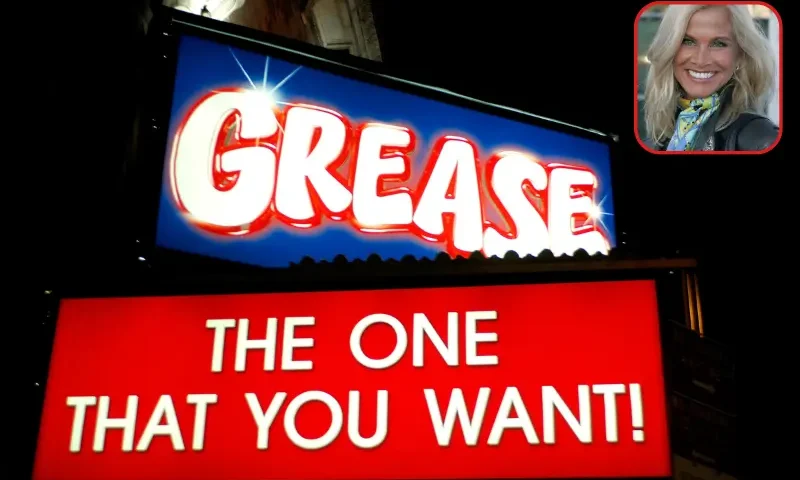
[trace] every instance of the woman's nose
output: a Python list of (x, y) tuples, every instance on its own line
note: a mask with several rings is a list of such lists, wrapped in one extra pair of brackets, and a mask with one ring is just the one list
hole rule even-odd
[(698, 47), (700, 48), (695, 49), (694, 55), (692, 59), (695, 64), (699, 67), (706, 66), (709, 62), (710, 55), (707, 47), (703, 46)]

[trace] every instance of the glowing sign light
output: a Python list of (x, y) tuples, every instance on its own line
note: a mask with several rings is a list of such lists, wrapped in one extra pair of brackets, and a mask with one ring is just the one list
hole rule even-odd
[[(298, 87), (299, 94), (286, 93), (289, 78), (299, 85), (301, 77), (331, 75), (306, 69), (299, 76), (297, 66), (276, 87), (267, 88), (268, 58), (261, 87), (255, 85), (237, 54), (232, 57), (250, 85), (206, 88), (204, 95), (185, 96), (187, 101), (173, 110), (174, 125), (164, 196), (174, 212), (186, 230), (191, 229), (199, 241), (225, 245), (224, 252), (197, 251), (187, 243), (165, 238), (164, 230), (175, 227), (159, 222), (160, 245), (230, 258), (233, 245), (260, 243), (277, 258), (282, 256), (276, 248), (283, 241), (271, 237), (273, 232), (289, 233), (295, 243), (310, 245), (309, 253), (300, 248), (291, 257), (243, 261), (276, 267), (309, 254), (319, 260), (344, 252), (332, 247), (324, 255), (314, 254), (313, 242), (324, 243), (327, 230), (336, 224), (339, 236), (345, 227), (361, 258), (373, 253), (370, 244), (383, 237), (410, 243), (430, 242), (434, 248), (459, 257), (479, 250), (487, 256), (502, 256), (512, 250), (521, 256), (536, 255), (547, 248), (557, 255), (572, 254), (578, 250), (606, 254), (613, 245), (613, 230), (606, 225), (604, 204), (610, 193), (608, 174), (597, 174), (598, 161), (560, 160), (561, 156), (532, 153), (539, 145), (512, 147), (503, 145), (487, 150), (480, 130), (476, 136), (460, 128), (441, 128), (429, 135), (420, 135), (416, 122), (384, 121), (377, 115), (362, 114), (370, 100), (341, 97), (347, 101), (311, 101), (306, 92), (309, 81)], [(466, 114), (522, 127), (519, 123), (459, 108)], [(412, 97), (404, 93), (371, 86), (385, 95)], [(575, 137), (570, 140), (607, 149), (604, 145)], [(388, 256), (398, 257), (412, 252), (396, 247)], [(345, 111), (354, 102), (362, 113), (356, 116)], [(542, 129), (524, 124), (531, 134), (542, 134)], [(440, 108), (458, 108), (425, 99)], [(445, 126), (452, 118), (438, 122)]]
[(220, 480), (477, 480), (486, 479), (667, 478), (670, 473), (670, 450), (655, 281), (619, 281), (607, 282), (175, 297), (68, 299), (61, 303), (43, 410), (33, 480)]

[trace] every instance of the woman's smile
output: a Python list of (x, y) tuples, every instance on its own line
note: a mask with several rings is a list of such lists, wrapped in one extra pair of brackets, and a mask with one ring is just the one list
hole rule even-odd
[(717, 72), (708, 72), (693, 70), (687, 70), (690, 76), (693, 80), (702, 82), (710, 80)]

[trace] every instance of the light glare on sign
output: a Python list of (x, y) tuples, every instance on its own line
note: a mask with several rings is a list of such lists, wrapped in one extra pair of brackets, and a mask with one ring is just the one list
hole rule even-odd
[(61, 304), (40, 432), (34, 480), (165, 480), (173, 478), (252, 480), (364, 480), (667, 477), (670, 464), (665, 395), (654, 281), (561, 284), (173, 297), (70, 299)]
[(248, 72), (253, 55), (228, 48), (216, 58), (220, 45), (206, 42), (203, 58), (223, 62), (239, 80), (221, 82), (223, 69), (215, 70), (213, 83), (202, 79), (192, 53), (199, 41), (189, 37), (182, 39), (160, 213), (157, 243), (164, 247), (267, 266), (285, 266), (308, 255), (315, 260), (331, 260), (340, 253), (351, 259), (376, 253), (387, 258), (433, 256), (443, 250), (453, 257), (479, 252), (489, 257), (515, 252), (522, 257), (550, 250), (556, 255), (572, 255), (581, 248), (590, 254), (608, 254), (615, 243), (607, 144), (455, 106), (274, 59), (261, 57), (264, 73), (260, 81)]

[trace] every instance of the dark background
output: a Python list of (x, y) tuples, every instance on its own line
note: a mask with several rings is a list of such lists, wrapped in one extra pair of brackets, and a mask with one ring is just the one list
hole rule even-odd
[[(770, 343), (782, 321), (764, 295), (778, 276), (791, 275), (792, 250), (785, 245), (796, 216), (790, 196), (795, 182), (785, 174), (784, 148), (791, 142), (792, 112), (783, 120), (787, 132), (780, 147), (762, 156), (660, 157), (642, 151), (633, 135), (633, 21), (644, 2), (530, 2), (497, 0), (485, 2), (403, 0), (372, 2), (385, 66), (406, 78), (444, 87), (470, 96), (619, 135), (621, 148), (615, 172), (617, 221), (627, 226), (618, 238), (641, 253), (656, 257), (691, 255), (699, 258), (704, 311), (709, 336), (737, 345), (740, 378), (749, 376), (753, 358), (776, 364), (789, 352)], [(7, 166), (11, 189), (24, 177), (37, 179), (28, 202), (37, 220), (23, 240), (32, 251), (34, 284), (38, 294), (32, 304), (34, 353), (42, 316), (41, 291), (90, 277), (114, 282), (138, 268), (135, 214), (140, 207), (130, 199), (124, 172), (134, 164), (137, 108), (145, 94), (142, 61), (145, 50), (143, 12), (146, 1), (108, 1), (96, 6), (78, 3), (78, 9), (53, 9), (37, 27), (42, 47), (29, 43), (46, 62), (43, 71), (30, 76), (44, 96), (50, 134), (33, 136), (26, 144), (37, 163), (26, 172)], [(43, 357), (34, 355), (23, 372), (24, 383), (42, 382)], [(792, 30), (785, 25), (784, 44), (791, 44)], [(23, 428), (36, 432), (37, 417)], [(772, 3), (787, 18), (781, 1)], [(745, 333), (748, 343), (735, 341)]]
[[(764, 156), (662, 157), (642, 151), (633, 135), (632, 75), (633, 21), (644, 2), (571, 4), (496, 0), (482, 3), (374, 0), (373, 6), (385, 67), (404, 77), (447, 88), (467, 95), (618, 135), (621, 148), (615, 160), (615, 200), (620, 240), (638, 252), (652, 256), (696, 255), (703, 261), (703, 288), (709, 335), (728, 341), (735, 336), (725, 311), (728, 295), (721, 283), (733, 280), (757, 245), (769, 244), (771, 253), (779, 251), (779, 228), (770, 227), (768, 200), (786, 193), (764, 190), (774, 171), (765, 166), (783, 164), (783, 145)], [(44, 177), (32, 198), (47, 205), (43, 221), (35, 222), (34, 228), (41, 228), (47, 247), (37, 249), (36, 256), (43, 274), (37, 279), (52, 286), (64, 275), (120, 275), (135, 260), (136, 212), (144, 209), (126, 193), (137, 187), (125, 181), (125, 171), (134, 165), (137, 108), (147, 93), (142, 61), (145, 50), (143, 13), (147, 0), (107, 2), (97, 15), (59, 24), (64, 33), (46, 47), (48, 76), (39, 81), (57, 81), (57, 96), (48, 106), (48, 121), (57, 126), (45, 141), (32, 139), (39, 162), (36, 171)]]

